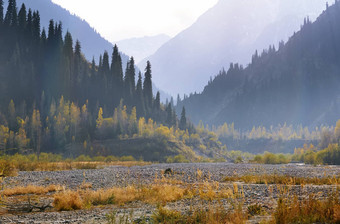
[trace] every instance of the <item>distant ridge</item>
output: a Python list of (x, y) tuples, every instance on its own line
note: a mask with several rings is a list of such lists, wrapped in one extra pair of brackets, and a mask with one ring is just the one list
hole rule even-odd
[(271, 44), (277, 45), (280, 40), (288, 40), (288, 38), (294, 31), (299, 29), (304, 17), (308, 16), (313, 20), (318, 16), (325, 7), (327, 0), (220, 0), (216, 5), (205, 13), (191, 26), (187, 29), (183, 31), (163, 45), (156, 53), (138, 64), (145, 64), (145, 60), (150, 60), (153, 66), (154, 80), (155, 84), (165, 91), (174, 95), (195, 92), (201, 92), (206, 82), (212, 74), (218, 73), (219, 69), (223, 67), (228, 67), (230, 62), (237, 62), (247, 66), (251, 59), (249, 56), (257, 49), (261, 51), (266, 48)]
[(177, 105), (178, 113), (184, 105), (193, 122), (201, 120), (210, 124), (218, 124), (235, 122), (235, 126), (245, 129), (250, 129), (254, 126), (262, 125), (268, 128), (272, 125), (283, 124), (303, 125), (313, 127), (324, 124), (332, 125), (340, 118), (340, 2), (338, 1), (333, 5), (328, 7), (313, 23), (306, 17), (300, 31), (294, 33), (286, 44), (282, 42), (278, 49), (272, 46), (266, 50), (253, 55), (251, 64), (245, 68), (238, 64), (232, 64), (227, 72), (223, 70), (205, 86), (204, 91), (200, 94), (192, 94)]

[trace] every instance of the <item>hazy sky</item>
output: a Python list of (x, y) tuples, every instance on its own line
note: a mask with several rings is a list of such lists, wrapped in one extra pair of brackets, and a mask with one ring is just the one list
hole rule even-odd
[(51, 0), (84, 19), (109, 41), (118, 41), (124, 39), (135, 37), (150, 36), (164, 33), (172, 37), (189, 26), (202, 14), (217, 3), (219, 0), (95, 0)]

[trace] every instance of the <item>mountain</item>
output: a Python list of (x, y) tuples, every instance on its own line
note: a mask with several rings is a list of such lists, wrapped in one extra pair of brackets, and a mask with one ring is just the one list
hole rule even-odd
[[(24, 2), (26, 8), (30, 8), (33, 10), (38, 10), (40, 14), (41, 22), (41, 26), (47, 29), (49, 24), (50, 19), (52, 19), (56, 22), (62, 22), (63, 28), (63, 34), (64, 36), (68, 30), (72, 34), (74, 40), (78, 39), (81, 43), (83, 52), (87, 59), (91, 61), (93, 57), (94, 57), (98, 64), (100, 54), (103, 54), (104, 50), (107, 50), (108, 52), (112, 51), (113, 47), (112, 43), (103, 38), (96, 30), (89, 25), (86, 21), (75, 15), (70, 13), (69, 11), (54, 3), (50, 0), (17, 0), (17, 8), (19, 9)], [(122, 54), (122, 59), (125, 65), (128, 60), (128, 56)], [(7, 9), (7, 1), (4, 1), (4, 8)]]
[(128, 54), (129, 55), (133, 55), (135, 59), (137, 64), (142, 60), (150, 56), (156, 52), (164, 43), (171, 39), (170, 37), (164, 34), (158, 34), (160, 35), (152, 36), (147, 36), (139, 38), (134, 38), (118, 41), (116, 43), (122, 51)]
[(263, 125), (268, 126), (286, 123), (295, 125), (300, 124), (307, 126), (316, 126), (322, 124), (332, 125), (339, 119), (340, 113), (340, 3), (337, 1), (320, 15), (313, 24), (307, 17), (299, 32), (295, 33), (285, 45), (282, 41), (278, 49), (273, 46), (259, 54), (255, 53), (252, 58), (252, 62), (245, 68), (238, 64), (232, 64), (227, 72), (223, 70), (206, 86), (201, 94), (193, 94), (178, 104), (178, 113), (183, 105), (194, 122), (203, 121), (212, 124), (230, 123), (235, 122), (235, 126), (244, 129), (248, 129), (254, 126)]
[[(41, 27), (45, 28), (46, 32), (49, 25), (49, 21), (52, 19), (56, 22), (61, 22), (63, 27), (63, 37), (68, 30), (72, 35), (74, 40), (78, 39), (81, 43), (82, 48), (82, 52), (85, 56), (87, 60), (91, 61), (93, 57), (98, 64), (99, 58), (105, 50), (111, 52), (114, 45), (105, 39), (93, 28), (84, 20), (58, 5), (49, 0), (17, 0), (17, 8), (20, 9), (21, 5), (24, 3), (27, 9), (38, 10), (40, 14), (41, 22)], [(162, 40), (166, 40), (168, 38), (164, 35), (159, 35), (159, 36), (147, 38), (140, 40), (140, 44), (145, 44), (143, 47), (138, 47), (138, 41), (136, 41), (134, 47), (141, 49), (145, 48), (147, 44), (148, 48), (157, 47), (150, 44), (150, 40), (156, 40), (156, 45), (161, 44)], [(129, 55), (134, 56), (134, 54), (130, 54), (126, 52), (121, 48), (120, 43), (117, 43), (122, 60), (123, 68), (124, 70), (129, 59)], [(165, 102), (166, 98), (170, 99), (169, 95), (154, 85), (155, 94), (160, 90), (162, 102)], [(121, 41), (122, 47), (126, 47), (127, 41)], [(7, 9), (8, 2), (4, 0), (4, 8)], [(141, 67), (142, 72), (146, 65), (146, 64)], [(139, 69), (136, 67), (137, 74)]]
[(150, 60), (153, 65), (154, 76), (154, 80), (157, 86), (167, 92), (173, 95), (193, 92), (197, 91), (200, 92), (211, 74), (216, 74), (220, 68), (228, 66), (230, 62), (238, 62), (245, 65), (250, 62), (250, 56), (256, 49), (261, 50), (267, 47), (271, 44), (278, 44), (278, 41), (287, 39), (292, 32), (298, 29), (304, 17), (308, 16), (313, 20), (320, 14), (326, 3), (326, 0), (257, 0), (253, 1), (247, 0), (220, 0), (217, 5), (209, 10), (204, 14), (191, 26), (187, 29), (183, 31), (166, 43), (154, 54), (139, 64), (145, 66), (145, 61)]

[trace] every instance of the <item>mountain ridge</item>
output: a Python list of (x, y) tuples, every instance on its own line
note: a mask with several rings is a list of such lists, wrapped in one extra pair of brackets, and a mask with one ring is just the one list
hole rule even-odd
[[(295, 3), (291, 1), (274, 0), (274, 1), (261, 0), (250, 2), (245, 0), (239, 1), (224, 1), (220, 0), (217, 5), (206, 12), (191, 26), (180, 33), (162, 46), (155, 54), (144, 60), (150, 60), (153, 65), (155, 77), (154, 81), (161, 89), (174, 95), (193, 92), (202, 90), (211, 73), (217, 73), (219, 68), (227, 66), (231, 62), (237, 61), (242, 64), (246, 64), (250, 62), (249, 56), (257, 49), (262, 50), (272, 44), (279, 45), (274, 42), (288, 37), (292, 32), (298, 29), (305, 16), (313, 17), (321, 12), (320, 6), (324, 7), (326, 1), (312, 1)], [(287, 24), (281, 22), (278, 30), (274, 32), (270, 31), (266, 38), (262, 37), (264, 30), (270, 26), (283, 19)], [(284, 20), (286, 15), (288, 16), (295, 15), (294, 19), (288, 21)], [(291, 9), (286, 6), (289, 5), (298, 5), (297, 9)], [(289, 27), (288, 31), (285, 27)]]
[(339, 23), (340, 3), (336, 3), (326, 9), (313, 24), (307, 17), (299, 32), (294, 33), (285, 45), (282, 41), (277, 50), (275, 46), (271, 46), (260, 54), (256, 52), (252, 58), (252, 62), (245, 68), (238, 64), (232, 64), (227, 72), (223, 70), (212, 80), (205, 87), (201, 94), (192, 94), (177, 105), (178, 113), (184, 105), (193, 122), (201, 120), (210, 124), (232, 123), (241, 128), (249, 129), (253, 126), (263, 125), (267, 127), (287, 122), (289, 124), (300, 124), (314, 127), (321, 124), (334, 124), (337, 119), (340, 108), (340, 92), (337, 87), (340, 83), (339, 71), (340, 51), (339, 39), (340, 35)]

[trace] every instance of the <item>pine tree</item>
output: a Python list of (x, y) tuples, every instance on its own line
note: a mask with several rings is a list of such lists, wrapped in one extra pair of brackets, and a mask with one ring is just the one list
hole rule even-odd
[(71, 34), (67, 31), (65, 35), (64, 42), (64, 46), (63, 51), (65, 56), (69, 59), (71, 59), (73, 56), (73, 40)]
[(31, 35), (33, 31), (32, 32), (33, 27), (32, 29), (33, 25), (32, 18), (32, 12), (30, 8), (28, 11), (27, 17), (26, 28), (27, 33), (29, 36), (30, 38), (30, 34)]
[(81, 41), (77, 40), (75, 46), (75, 53), (74, 51), (75, 56), (80, 58), (81, 54), (81, 47), (80, 42)]
[(54, 21), (52, 20), (49, 21), (48, 35), (48, 39), (47, 39), (50, 46), (54, 44), (53, 43), (55, 39), (55, 34), (54, 25)]
[(6, 26), (10, 26), (14, 27), (17, 26), (17, 13), (16, 0), (9, 0), (7, 10), (4, 21), (4, 23)]
[(61, 48), (63, 45), (62, 30), (62, 24), (60, 21), (58, 25), (58, 23), (55, 24), (55, 30), (56, 46), (57, 48)]
[(47, 40), (46, 32), (44, 28), (43, 27), (41, 34), (41, 41), (43, 48), (45, 44), (46, 44)]
[(148, 112), (150, 113), (152, 106), (153, 97), (152, 88), (152, 84), (151, 77), (152, 79), (151, 69), (151, 65), (149, 61), (148, 60), (147, 65), (145, 71), (145, 75), (143, 89), (145, 103), (145, 107)]
[(187, 122), (185, 109), (183, 106), (182, 110), (181, 115), (179, 126), (179, 128), (182, 130), (186, 130), (187, 128)]
[(3, 23), (4, 11), (3, 4), (3, 0), (0, 0), (0, 27)]
[(166, 111), (167, 116), (166, 119), (166, 123), (168, 126), (169, 127), (173, 126), (173, 113), (172, 115), (173, 111), (171, 105), (172, 104), (167, 104)]
[(141, 72), (139, 72), (137, 84), (136, 89), (137, 107), (137, 111), (138, 117), (144, 117), (145, 115), (145, 110), (144, 99), (142, 85), (142, 77)]
[(124, 80), (125, 96), (125, 100), (128, 105), (133, 103), (135, 95), (135, 68), (134, 59), (132, 56), (127, 64)]
[(102, 66), (103, 72), (105, 75), (108, 75), (110, 70), (109, 62), (109, 58), (108, 53), (106, 50), (103, 55), (103, 62)]
[(18, 21), (20, 30), (23, 31), (26, 29), (26, 12), (27, 14), (25, 4), (23, 3), (19, 12), (18, 17)]
[(160, 111), (160, 92), (158, 91), (156, 95), (156, 97), (153, 104), (154, 108), (155, 113), (156, 112)]
[(74, 71), (72, 75), (71, 76), (72, 84), (75, 85), (80, 77), (81, 65), (81, 46), (79, 40), (76, 40), (76, 42), (74, 52)]
[(117, 45), (116, 44), (113, 48), (112, 58), (111, 67), (111, 71), (114, 82), (117, 82), (118, 85), (116, 85), (121, 87), (123, 83), (123, 72), (122, 63), (122, 59), (119, 53)]
[(41, 29), (40, 22), (40, 15), (38, 11), (34, 12), (33, 11), (32, 24), (32, 32), (34, 40), (37, 42), (40, 40), (40, 31), (41, 33), (40, 27)]
[(177, 94), (177, 100), (176, 104), (177, 106), (181, 103), (181, 99), (179, 94)]

